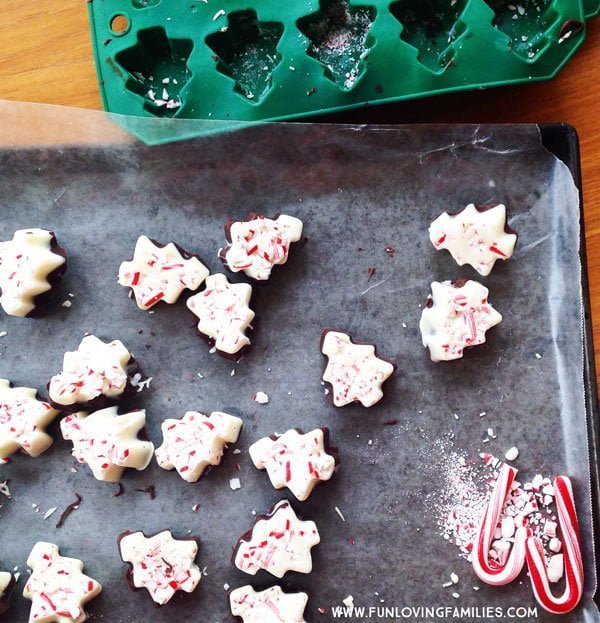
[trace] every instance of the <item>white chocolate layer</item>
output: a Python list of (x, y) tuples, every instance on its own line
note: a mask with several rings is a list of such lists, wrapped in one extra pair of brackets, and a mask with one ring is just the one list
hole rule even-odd
[(33, 570), (23, 590), (23, 596), (32, 601), (29, 623), (82, 623), (88, 618), (83, 608), (84, 604), (99, 594), (103, 588), (98, 582), (83, 574), (83, 564), (82, 560), (60, 556), (57, 545), (44, 542), (37, 542), (32, 550), (26, 564)]
[(236, 221), (232, 223), (230, 230), (231, 241), (225, 252), (225, 261), (230, 270), (234, 272), (242, 271), (248, 276), (257, 280), (268, 280), (275, 265), (282, 265), (287, 262), (291, 243), (299, 241), (302, 237), (303, 223), (299, 218), (281, 214), (276, 220), (260, 216), (250, 221)]
[(429, 348), (432, 361), (446, 361), (462, 358), (464, 348), (482, 344), (486, 341), (486, 331), (501, 322), (502, 316), (488, 302), (488, 289), (476, 281), (469, 280), (461, 287), (457, 288), (449, 281), (432, 283), (430, 298), (427, 305), (423, 310), (420, 323), (423, 345)]
[(11, 387), (9, 381), (5, 379), (0, 379), (0, 457), (5, 458), (20, 450), (32, 457), (36, 457), (43, 453), (53, 442), (53, 438), (43, 430), (59, 413), (48, 403), (37, 399), (35, 389), (22, 387)]
[(0, 297), (0, 304), (7, 314), (15, 316), (23, 317), (31, 313), (35, 308), (34, 297), (46, 292), (51, 289), (51, 285), (48, 281), (48, 276), (66, 262), (65, 258), (52, 251), (52, 232), (44, 229), (33, 228), (15, 232), (11, 241), (0, 242), (0, 289), (3, 293)]
[(0, 572), (0, 600), (4, 598), (7, 590), (13, 579), (12, 573), (7, 572)]
[(311, 548), (320, 542), (320, 538), (316, 525), (313, 521), (302, 521), (298, 518), (290, 504), (286, 500), (282, 500), (273, 509), (267, 519), (259, 519), (252, 529), (250, 541), (240, 540), (235, 555), (234, 563), (237, 568), (250, 575), (255, 575), (260, 569), (264, 569), (276, 577), (281, 578), (289, 571), (296, 571), (300, 573), (310, 573), (312, 569), (312, 563)]
[(460, 267), (468, 263), (481, 275), (486, 276), (490, 274), (497, 260), (507, 260), (512, 256), (518, 235), (505, 232), (506, 220), (506, 208), (504, 204), (499, 204), (490, 209), (478, 210), (474, 204), (469, 204), (466, 208), (456, 215), (449, 215), (446, 211), (430, 224), (429, 233), (431, 242), (438, 250), (447, 249)]
[(382, 384), (394, 373), (394, 367), (391, 363), (377, 357), (374, 346), (365, 344), (354, 344), (349, 335), (335, 331), (327, 331), (322, 343), (322, 353), (328, 357), (328, 363), (322, 378), (333, 386), (333, 404), (338, 407), (344, 406), (353, 402), (359, 402), (366, 407), (370, 407), (378, 402), (383, 397)]
[(192, 291), (197, 290), (209, 274), (207, 267), (196, 257), (184, 258), (173, 242), (163, 246), (159, 246), (146, 236), (142, 235), (138, 238), (132, 260), (123, 262), (120, 267), (118, 281), (120, 285), (129, 287), (133, 290), (138, 307), (143, 310), (149, 309), (161, 301), (170, 304), (175, 303), (186, 288)]
[(322, 429), (316, 429), (305, 434), (301, 434), (296, 429), (291, 429), (274, 440), (269, 437), (262, 438), (250, 446), (249, 453), (254, 466), (259, 469), (266, 469), (273, 487), (277, 489), (288, 488), (298, 500), (303, 501), (307, 499), (318, 482), (328, 480), (332, 477), (335, 470), (335, 458), (326, 452), (325, 447), (324, 434)]
[(187, 300), (187, 306), (199, 319), (198, 330), (209, 338), (214, 340), (215, 346), (219, 351), (233, 355), (250, 343), (250, 339), (245, 335), (245, 331), (250, 325), (255, 315), (249, 307), (253, 287), (246, 283), (231, 284), (223, 273), (207, 276), (205, 289)]
[(136, 436), (145, 425), (145, 410), (139, 410), (119, 415), (116, 407), (110, 407), (89, 414), (81, 412), (67, 416), (60, 423), (63, 437), (73, 443), (73, 455), (79, 462), (88, 464), (97, 480), (111, 482), (118, 482), (125, 468), (133, 468), (140, 471), (147, 467), (153, 455), (154, 447), (151, 442), (139, 440)]
[(173, 537), (170, 531), (166, 530), (147, 538), (142, 532), (136, 532), (126, 535), (120, 539), (119, 546), (122, 559), (132, 565), (131, 579), (135, 588), (146, 588), (155, 603), (162, 605), (168, 603), (176, 592), (181, 590), (190, 593), (196, 588), (201, 578), (200, 568), (194, 563), (198, 550), (197, 542), (193, 539), (177, 539)]
[(304, 614), (308, 599), (308, 595), (304, 592), (292, 593), (284, 593), (280, 586), (276, 585), (258, 592), (250, 585), (245, 585), (232, 591), (229, 597), (232, 616), (242, 617), (243, 623), (305, 623)]
[(120, 340), (115, 340), (109, 343), (105, 343), (93, 335), (87, 335), (82, 340), (77, 350), (65, 353), (63, 363), (63, 371), (51, 379), (49, 386), (49, 396), (53, 403), (66, 406), (90, 401), (100, 396), (111, 398), (119, 397), (125, 391), (128, 381), (127, 366), (132, 356)]
[(175, 468), (181, 477), (188, 482), (196, 482), (208, 466), (218, 465), (221, 461), (226, 444), (236, 442), (239, 436), (243, 421), (239, 418), (222, 412), (212, 412), (209, 416), (196, 412), (189, 411), (180, 420), (174, 419), (166, 419), (161, 426), (163, 437), (163, 444), (157, 448), (155, 453), (157, 461), (161, 468), (171, 470)]

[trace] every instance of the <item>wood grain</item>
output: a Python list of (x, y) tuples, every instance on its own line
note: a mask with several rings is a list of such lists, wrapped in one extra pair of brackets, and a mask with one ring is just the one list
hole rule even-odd
[[(600, 106), (600, 18), (588, 23), (588, 37), (583, 47), (554, 81), (448, 96), (360, 110), (338, 116), (347, 121), (393, 123), (465, 122), (469, 123), (568, 122), (577, 128), (581, 141), (586, 233), (596, 352), (596, 360), (600, 363), (600, 127), (598, 110)], [(84, 0), (39, 0), (29, 3), (18, 0), (2, 0), (2, 17), (0, 21), (0, 99), (41, 102), (97, 109), (101, 107), (94, 68), (88, 27), (87, 8)]]

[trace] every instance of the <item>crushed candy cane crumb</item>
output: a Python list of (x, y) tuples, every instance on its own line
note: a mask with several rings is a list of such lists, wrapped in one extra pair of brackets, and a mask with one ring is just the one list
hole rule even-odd
[(233, 491), (241, 489), (241, 483), (239, 478), (234, 478), (230, 479), (229, 484), (230, 487)]
[(269, 396), (265, 393), (261, 391), (259, 391), (254, 394), (253, 399), (256, 403), (261, 404), (267, 404), (269, 401)]

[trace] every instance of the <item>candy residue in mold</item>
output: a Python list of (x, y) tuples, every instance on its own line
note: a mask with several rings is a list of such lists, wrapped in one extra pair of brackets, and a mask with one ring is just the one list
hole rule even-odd
[(328, 77), (345, 90), (351, 89), (364, 71), (364, 61), (374, 43), (368, 36), (376, 14), (374, 7), (368, 6), (351, 6), (344, 0), (335, 0), (330, 2), (318, 13), (298, 21), (299, 29), (310, 39), (310, 45), (307, 51), (309, 55), (320, 61), (328, 70)]

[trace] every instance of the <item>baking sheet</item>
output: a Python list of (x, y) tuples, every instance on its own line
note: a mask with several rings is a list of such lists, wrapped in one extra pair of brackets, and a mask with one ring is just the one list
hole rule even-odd
[[(41, 388), (61, 366), (63, 351), (74, 349), (85, 332), (125, 341), (152, 382), (128, 406), (147, 409), (148, 435), (159, 446), (161, 421), (189, 410), (225, 410), (244, 418), (239, 455), (228, 454), (220, 467), (194, 486), (155, 466), (123, 476), (125, 494), (115, 499), (116, 486), (95, 481), (87, 467), (77, 465), (54, 423), (55, 445), (38, 460), (19, 455), (0, 469), (0, 480), (9, 477), (13, 500), (2, 500), (0, 564), (23, 571), (30, 548), (39, 538), (57, 543), (63, 554), (84, 559), (86, 572), (103, 584), (104, 592), (87, 607), (96, 620), (132, 622), (146, 620), (215, 622), (229, 620), (225, 584), (267, 586), (274, 578), (245, 576), (229, 563), (233, 545), (253, 523), (252, 511), (262, 512), (285, 495), (273, 491), (265, 474), (252, 468), (246, 448), (259, 437), (297, 427), (328, 426), (342, 458), (338, 475), (295, 509), (318, 524), (323, 543), (314, 550), (312, 575), (288, 574), (282, 585), (310, 592), (307, 621), (332, 620), (331, 609), (350, 594), (360, 606), (535, 606), (528, 580), (499, 589), (480, 585), (456, 548), (444, 542), (424, 501), (442, 487), (443, 474), (427, 469), (442, 437), (473, 457), (482, 449), (501, 455), (512, 445), (519, 446), (522, 476), (567, 474), (573, 477), (581, 526), (586, 576), (585, 603), (563, 621), (600, 620), (592, 598), (595, 586), (583, 374), (581, 267), (579, 257), (579, 197), (567, 167), (542, 148), (536, 126), (375, 128), (298, 125), (264, 126), (154, 149), (130, 143), (42, 149), (11, 149), (0, 151), (0, 202), (3, 240), (19, 227), (52, 227), (69, 253), (69, 268), (61, 291), (72, 307), (58, 306), (41, 320), (1, 318), (0, 374), (17, 384)], [(208, 352), (183, 301), (150, 314), (139, 311), (115, 280), (120, 262), (131, 257), (136, 238), (142, 233), (165, 242), (171, 239), (203, 257), (213, 272), (223, 269), (215, 254), (223, 242), (223, 223), (253, 210), (269, 214), (284, 212), (303, 218), (308, 244), (294, 247), (288, 264), (255, 290), (252, 307), (257, 313), (253, 347), (237, 365)], [(427, 237), (427, 223), (444, 210), (494, 201), (506, 202), (520, 237), (514, 260), (499, 265), (484, 282), (505, 321), (461, 361), (434, 365), (419, 341), (418, 320), (432, 280), (477, 276), (469, 267), (458, 268), (445, 253), (435, 253)], [(153, 532), (166, 528), (201, 537), (199, 563), (207, 572), (194, 595), (177, 595), (168, 606), (156, 609), (146, 593), (129, 591), (115, 541), (124, 529)], [(386, 384), (384, 401), (368, 411), (358, 406), (334, 409), (319, 382), (324, 362), (318, 347), (323, 327), (346, 329), (357, 339), (376, 343), (381, 354), (398, 361), (398, 373)], [(58, 514), (78, 493), (84, 502), (60, 530), (54, 527)], [(29, 603), (21, 597), (22, 578), (9, 621), (26, 621)], [(460, 601), (441, 585), (452, 571), (461, 577)], [(256, 405), (251, 396), (260, 389), (271, 397), (268, 406)], [(47, 521), (31, 505), (60, 509)], [(156, 500), (134, 489), (156, 485)], [(551, 621), (555, 618), (538, 609), (538, 616), (519, 619)], [(482, 445), (488, 427), (493, 426), (498, 438)], [(240, 477), (242, 490), (231, 491), (229, 479)]]

